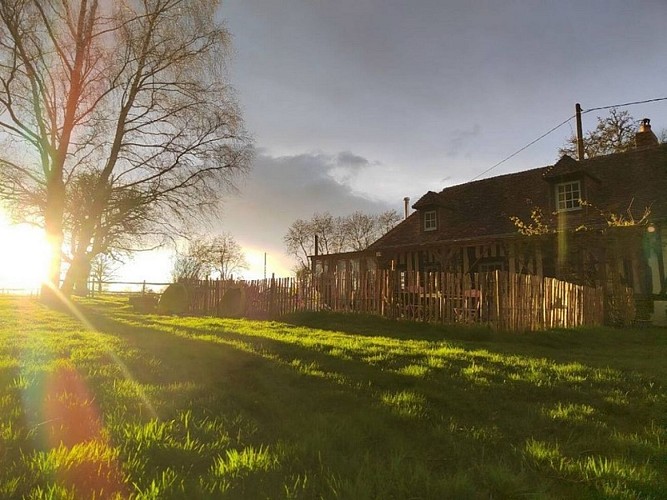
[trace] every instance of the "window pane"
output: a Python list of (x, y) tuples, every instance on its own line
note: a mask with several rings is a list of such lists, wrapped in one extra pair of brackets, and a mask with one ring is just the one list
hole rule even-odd
[(433, 230), (437, 228), (437, 224), (436, 211), (428, 211), (424, 213), (424, 230)]
[(580, 201), (581, 195), (580, 182), (576, 180), (575, 182), (563, 183), (556, 186), (557, 210), (571, 210), (580, 208)]

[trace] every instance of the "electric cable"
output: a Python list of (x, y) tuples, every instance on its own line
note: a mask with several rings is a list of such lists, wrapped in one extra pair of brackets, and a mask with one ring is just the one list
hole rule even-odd
[(662, 101), (667, 100), (667, 97), (663, 97), (661, 98), (657, 98), (640, 101), (637, 101), (620, 104), (606, 106), (598, 107), (582, 110), (582, 114), (588, 113), (593, 111), (604, 110), (615, 108), (619, 108), (626, 107), (639, 104), (643, 104)]
[[(557, 125), (537, 138), (487, 169), (482, 172), (470, 180), (469, 182), (475, 181), (487, 173), (493, 170), (547, 136), (572, 120), (577, 115), (573, 115), (566, 120)], [(590, 108), (582, 111), (581, 114), (586, 114), (593, 111), (604, 110), (615, 108), (621, 108), (641, 104), (663, 101), (667, 100), (667, 97), (660, 97), (662, 98), (657, 98), (612, 105)]]
[(482, 172), (468, 182), (476, 180), (480, 177), (501, 165), (542, 139), (567, 123), (577, 116), (573, 115), (566, 120), (557, 125), (537, 138), (521, 148), (502, 160), (495, 164), (491, 167)]

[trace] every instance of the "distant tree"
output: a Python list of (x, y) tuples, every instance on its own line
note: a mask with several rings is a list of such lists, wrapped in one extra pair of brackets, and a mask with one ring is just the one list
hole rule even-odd
[[(628, 151), (635, 147), (635, 134), (637, 130), (636, 121), (627, 111), (614, 108), (609, 111), (609, 116), (605, 118), (597, 117), (598, 122), (596, 128), (584, 134), (583, 140), (585, 157), (587, 158)], [(559, 149), (559, 155), (562, 156), (566, 154), (577, 159), (577, 140), (576, 136), (570, 137), (565, 145)]]
[(213, 236), (199, 235), (191, 236), (185, 251), (177, 253), (174, 260), (174, 266), (172, 272), (172, 277), (176, 282), (180, 279), (192, 279), (196, 280), (208, 278), (217, 275), (221, 280), (230, 279), (236, 273), (249, 267), (243, 251), (241, 247), (231, 234), (225, 233), (220, 235)]
[(345, 230), (345, 221), (343, 217), (335, 217), (327, 212), (322, 213), (316, 213), (311, 220), (310, 224), (313, 236), (318, 234), (319, 252), (325, 254), (343, 252), (347, 247), (347, 241), (348, 235)]
[(348, 239), (349, 245), (353, 251), (359, 251), (365, 249), (374, 240), (374, 236), (377, 218), (359, 211), (356, 211), (344, 219), (343, 224), (342, 231), (347, 235)]
[(215, 236), (209, 241), (209, 256), (211, 268), (217, 273), (219, 278), (223, 280), (231, 279), (232, 276), (242, 270), (247, 270), (249, 266), (244, 253), (241, 247), (231, 234), (227, 233), (221, 235)]
[(91, 261), (91, 266), (90, 277), (93, 282), (97, 284), (97, 291), (101, 292), (105, 287), (104, 283), (112, 280), (115, 276), (120, 266), (120, 262), (110, 254), (99, 254)]
[(660, 143), (667, 143), (667, 129), (665, 129), (663, 128), (658, 135), (658, 140), (659, 138)]
[(395, 210), (389, 210), (379, 214), (371, 215), (357, 211), (347, 216), (335, 217), (327, 212), (314, 214), (310, 220), (298, 219), (291, 224), (284, 239), (288, 253), (296, 259), (296, 271), (301, 272), (308, 269), (308, 256), (315, 254), (315, 236), (318, 235), (318, 254), (325, 254), (363, 250), (398, 223), (401, 217)]
[(308, 256), (314, 254), (315, 236), (312, 226), (309, 221), (302, 219), (298, 219), (289, 226), (287, 234), (283, 238), (288, 254), (296, 258), (295, 269), (297, 273), (308, 268)]
[(396, 210), (392, 209), (384, 212), (378, 215), (378, 220), (380, 236), (385, 234), (398, 224), (401, 220), (401, 216)]
[(370, 215), (357, 211), (350, 215), (343, 218), (342, 224), (343, 224), (342, 230), (345, 236), (346, 246), (355, 251), (359, 251), (366, 248), (381, 236), (395, 226), (400, 220), (399, 214), (394, 210), (390, 210), (376, 215)]
[(296, 258), (295, 271), (298, 273), (309, 268), (308, 263), (308, 256), (315, 254), (315, 236), (318, 238), (318, 248), (317, 253), (326, 254), (344, 251), (345, 245), (343, 226), (343, 218), (333, 216), (329, 212), (315, 213), (310, 220), (298, 219), (292, 223), (283, 239), (289, 254)]
[(211, 269), (209, 257), (210, 256), (208, 244), (204, 238), (198, 236), (190, 239), (184, 251), (177, 251), (174, 260), (172, 271), (172, 280), (176, 282), (184, 280), (202, 280), (209, 276)]

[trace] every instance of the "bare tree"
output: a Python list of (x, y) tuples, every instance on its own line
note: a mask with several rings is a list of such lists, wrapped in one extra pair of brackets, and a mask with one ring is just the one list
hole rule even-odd
[(658, 135), (659, 141), (661, 144), (667, 143), (667, 129), (663, 128)]
[(40, 215), (51, 250), (50, 282), (57, 286), (59, 281), (63, 232), (62, 224), (65, 195), (65, 166), (74, 154), (72, 144), (76, 139), (77, 127), (89, 118), (91, 109), (103, 94), (97, 86), (103, 79), (108, 60), (105, 56), (100, 33), (95, 27), (99, 14), (97, 1), (82, 1), (77, 6), (65, 1), (42, 2), (23, 0), (7, 0), (0, 3), (0, 22), (2, 27), (0, 41), (0, 124), (5, 142), (2, 155), (2, 194), (21, 212), (23, 203), (31, 208), (29, 215)]
[(172, 280), (175, 282), (186, 280), (201, 280), (207, 278), (210, 274), (211, 268), (209, 258), (209, 248), (208, 243), (201, 237), (194, 237), (188, 243), (184, 251), (177, 251), (174, 260), (172, 271)]
[(105, 283), (113, 279), (118, 271), (121, 262), (119, 261), (109, 254), (99, 254), (91, 261), (91, 266), (90, 277), (92, 281), (97, 283), (97, 291), (102, 292)]
[[(627, 111), (614, 108), (609, 111), (609, 116), (605, 118), (597, 117), (598, 122), (596, 128), (586, 133), (583, 139), (585, 157), (587, 158), (632, 150), (635, 146), (635, 134), (637, 130), (636, 121)], [(566, 154), (572, 157), (577, 157), (577, 140), (576, 136), (572, 136), (563, 147), (559, 149), (559, 155), (561, 156)]]
[(342, 230), (346, 235), (350, 246), (353, 251), (360, 251), (367, 247), (374, 239), (376, 223), (376, 218), (370, 215), (365, 214), (359, 211), (356, 211), (344, 219)]
[(205, 279), (216, 275), (220, 279), (226, 280), (231, 278), (233, 274), (249, 267), (243, 251), (241, 247), (231, 234), (226, 233), (216, 236), (196, 235), (190, 236), (187, 248), (182, 252), (177, 252), (174, 262), (174, 267), (172, 271), (172, 276), (176, 281), (180, 279)]
[(298, 273), (308, 268), (308, 256), (315, 254), (315, 234), (309, 220), (298, 219), (289, 226), (287, 234), (283, 238), (288, 254), (293, 256), (296, 260), (295, 269)]
[[(7, 143), (21, 145), (4, 148), (0, 156), (0, 192), (13, 203), (15, 216), (43, 224), (52, 248), (51, 285), (59, 283), (62, 243), (67, 242), (69, 269), (63, 288), (67, 292), (88, 273), (93, 256), (120, 247), (145, 247), (176, 231), (184, 221), (205, 214), (217, 205), (226, 186), (230, 186), (234, 175), (247, 167), (250, 157), (249, 141), (224, 76), (228, 32), (215, 21), (216, 0), (159, 0), (100, 4), (97, 0), (4, 0), (0, 6), (0, 130)], [(70, 203), (85, 186), (84, 203)]]
[(341, 217), (335, 217), (327, 212), (314, 214), (310, 222), (311, 229), (313, 236), (318, 234), (319, 252), (328, 254), (340, 252), (345, 250), (347, 242), (347, 236), (344, 225), (344, 219)]
[(231, 279), (234, 274), (249, 268), (245, 255), (241, 247), (231, 234), (226, 233), (212, 238), (209, 243), (210, 263), (213, 270), (217, 273), (219, 278), (223, 280)]
[(345, 217), (335, 217), (328, 213), (316, 213), (310, 220), (298, 219), (290, 225), (284, 240), (288, 253), (296, 258), (296, 271), (301, 272), (308, 269), (308, 256), (315, 254), (315, 236), (318, 236), (318, 253), (326, 254), (350, 251), (362, 251), (397, 224), (400, 220), (399, 214), (394, 210), (389, 210), (376, 215), (370, 215), (357, 211)]
[(396, 225), (400, 220), (399, 214), (394, 210), (389, 210), (376, 215), (370, 215), (357, 211), (350, 215), (343, 218), (343, 224), (342, 229), (345, 236), (346, 247), (354, 251), (359, 251), (365, 249), (376, 240)]
[(399, 223), (402, 219), (400, 214), (396, 210), (392, 209), (381, 213), (378, 215), (379, 233), (378, 238), (388, 232)]

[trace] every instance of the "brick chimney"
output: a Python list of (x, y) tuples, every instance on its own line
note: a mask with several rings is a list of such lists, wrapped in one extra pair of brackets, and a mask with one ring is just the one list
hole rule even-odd
[(651, 129), (650, 123), (650, 119), (644, 117), (641, 121), (639, 131), (635, 135), (635, 141), (636, 149), (640, 150), (647, 149), (657, 146), (659, 143), (658, 139)]

